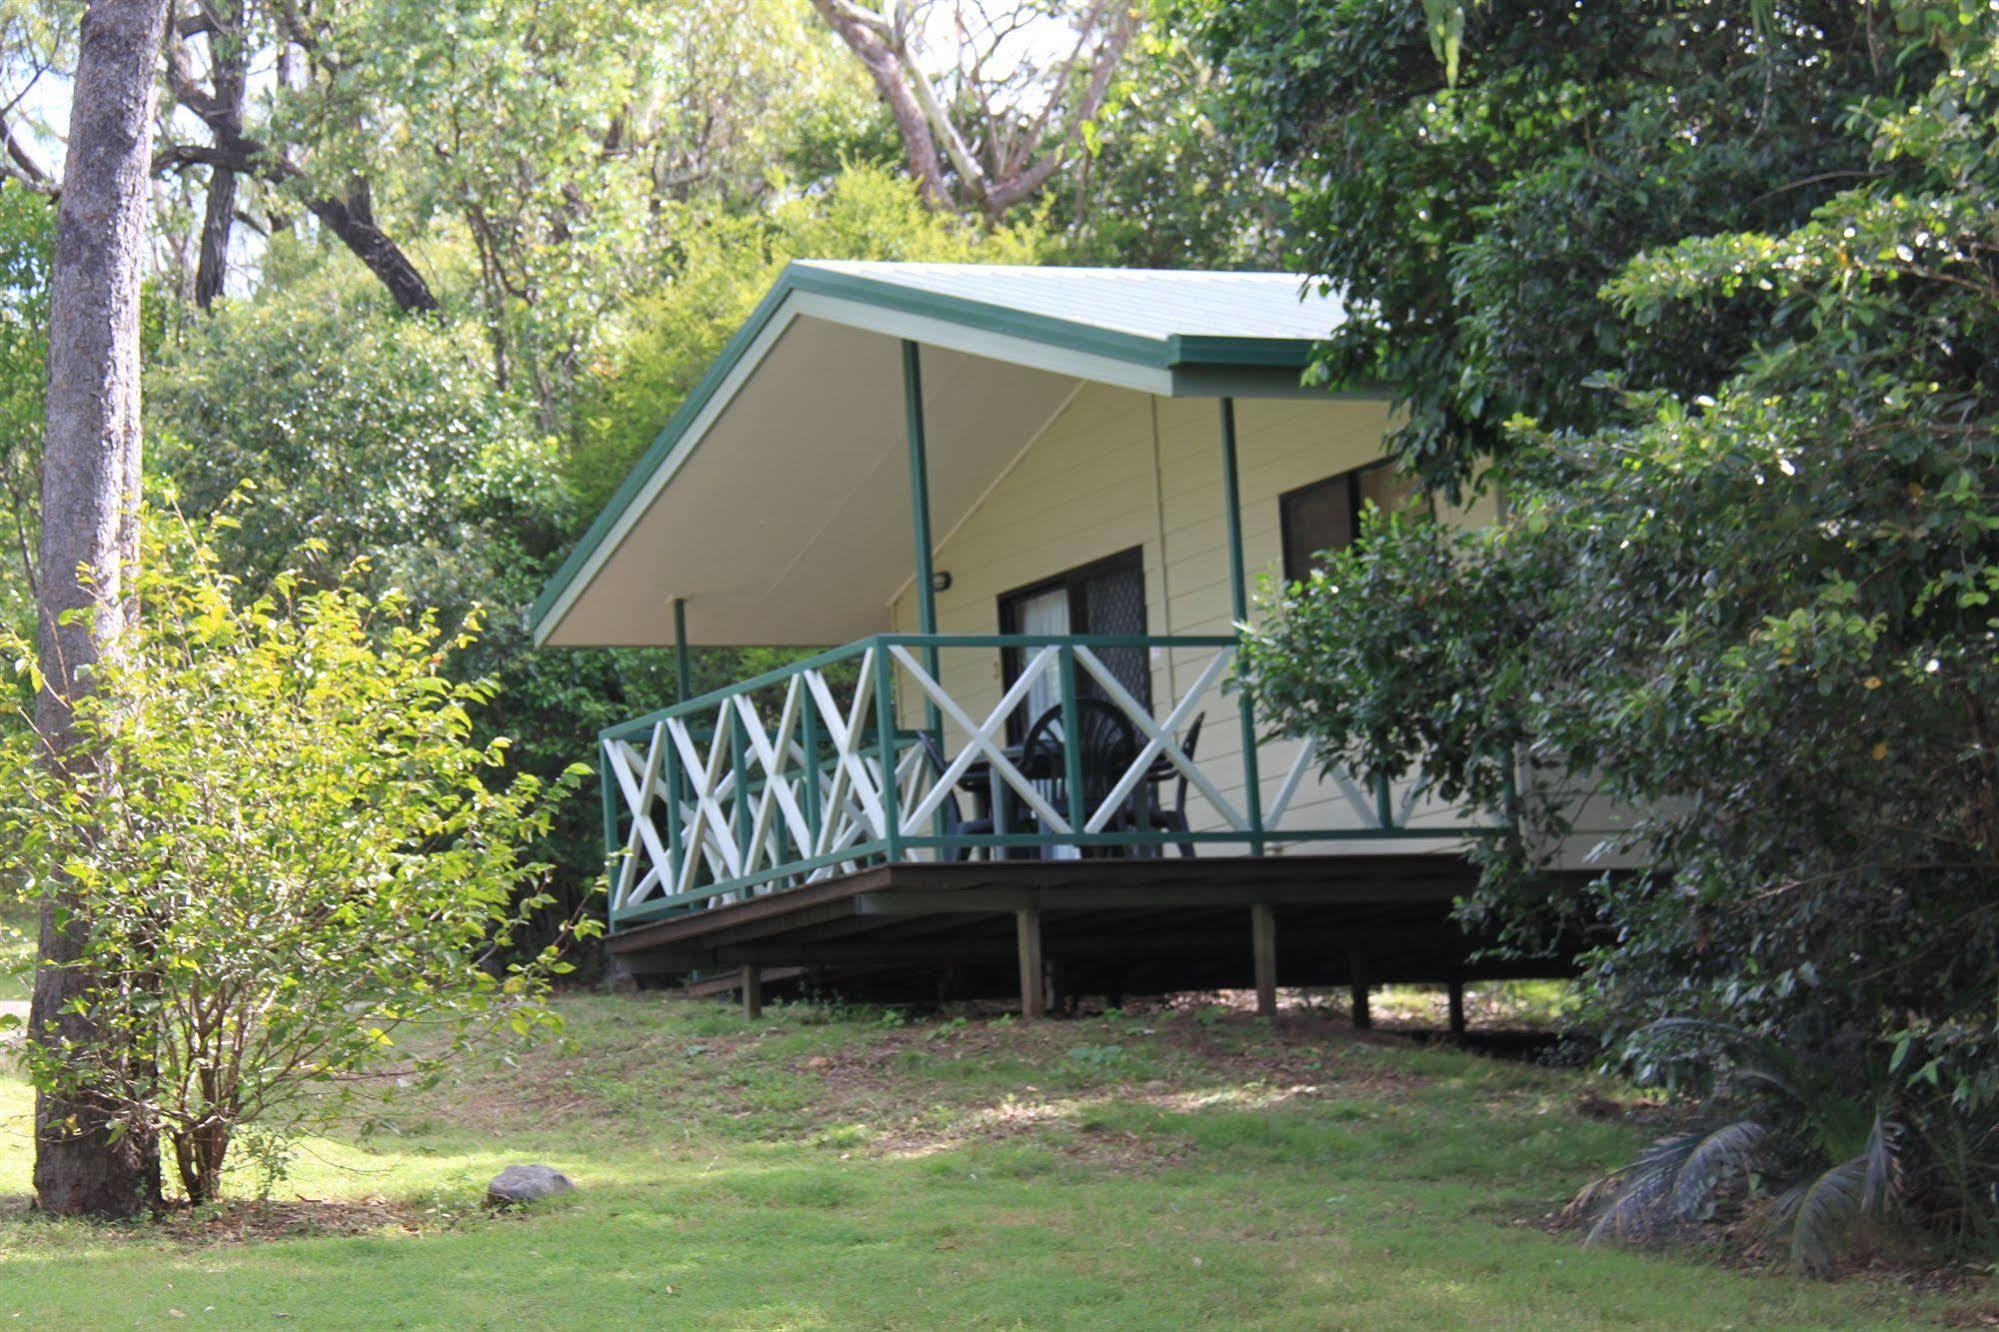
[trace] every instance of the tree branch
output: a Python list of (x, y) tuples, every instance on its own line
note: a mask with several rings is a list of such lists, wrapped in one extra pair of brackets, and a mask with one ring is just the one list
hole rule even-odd
[(899, 61), (881, 35), (882, 21), (841, 0), (812, 0), (813, 7), (864, 65), (895, 120), (904, 143), (908, 166), (924, 201), (934, 207), (949, 207), (951, 202), (928, 119), (904, 76)]

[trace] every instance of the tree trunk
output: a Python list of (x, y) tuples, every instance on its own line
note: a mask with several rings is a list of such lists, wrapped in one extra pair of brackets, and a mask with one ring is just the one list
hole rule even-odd
[[(233, 169), (217, 165), (210, 169), (194, 290), (195, 303), (206, 311), (223, 291), (238, 191), (238, 175)], [(216, 111), (232, 133), (240, 136), (246, 91), (248, 47), (243, 30), (243, 16), (239, 9), (224, 20), (232, 30), (209, 32), (210, 49), (215, 52), (213, 77)]]
[(916, 95), (890, 47), (853, 8), (837, 0), (811, 0), (817, 13), (863, 64), (896, 123), (905, 148), (907, 166), (924, 202), (934, 208), (947, 209), (952, 202), (945, 182), (937, 142)]
[(228, 251), (235, 218), (237, 174), (227, 168), (213, 168), (208, 186), (194, 288), (194, 300), (198, 307), (208, 310), (222, 293), (226, 276)]
[[(83, 15), (52, 271), (49, 367), (40, 549), (39, 656), (47, 684), (37, 700), (37, 725), (51, 745), (52, 761), (68, 770), (91, 759), (75, 751), (68, 699), (131, 614), (127, 569), (136, 556), (140, 437), (139, 307), (156, 67), (169, 6), (166, 0), (90, 0)], [(40, 1095), (36, 1107), (35, 1187), (41, 1207), (52, 1212), (127, 1217), (159, 1202), (158, 1139), (143, 1132), (113, 1132), (106, 1109), (92, 1098)], [(106, 1036), (88, 1017), (63, 1011), (88, 978), (67, 965), (81, 954), (80, 920), (59, 929), (54, 902), (44, 902), (30, 1039), (87, 1043)], [(85, 612), (67, 624), (59, 618), (72, 609)]]

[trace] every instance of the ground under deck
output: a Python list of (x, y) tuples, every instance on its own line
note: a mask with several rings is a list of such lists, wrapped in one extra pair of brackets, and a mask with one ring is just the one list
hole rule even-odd
[[(1029, 1012), (1040, 1008), (1045, 996), (1154, 994), (1187, 989), (1381, 984), (1565, 976), (1573, 972), (1574, 942), (1533, 959), (1476, 957), (1487, 941), (1470, 937), (1451, 919), (1452, 902), (1475, 886), (1477, 870), (1460, 856), (1406, 853), (1370, 855), (892, 863), (796, 889), (624, 929), (608, 945), (618, 969), (643, 980), (753, 969), (748, 977), (784, 975), (822, 990), (868, 999), (963, 999), (1019, 995)], [(1045, 973), (1044, 995), (1024, 981)]]

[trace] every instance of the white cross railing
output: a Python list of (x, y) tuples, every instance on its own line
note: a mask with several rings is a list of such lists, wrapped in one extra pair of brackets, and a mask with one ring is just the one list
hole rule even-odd
[[(1224, 690), (1237, 645), (1226, 637), (964, 637), (884, 634), (607, 730), (600, 739), (613, 924), (784, 891), (886, 861), (1093, 855), (1242, 854), (1319, 841), (1454, 837), (1463, 831), (1439, 825), (1411, 826), (1413, 787), (1394, 800), (1380, 784), (1371, 793), (1338, 768), (1325, 772), (1311, 743), (1257, 740), (1241, 696)], [(1019, 737), (1035, 728), (1056, 736), (1071, 734), (1084, 707), (1123, 737), (1108, 768), (1084, 773), (1061, 742), (1039, 753), (1063, 766), (1030, 773)], [(994, 653), (1006, 653), (1005, 688), (984, 708), (971, 700), (990, 691)], [(1145, 652), (1143, 679), (1112, 665), (1115, 650)], [(1275, 777), (1283, 773), (1264, 800), (1262, 765)], [(1240, 718), (1236, 743), (1223, 720)]]

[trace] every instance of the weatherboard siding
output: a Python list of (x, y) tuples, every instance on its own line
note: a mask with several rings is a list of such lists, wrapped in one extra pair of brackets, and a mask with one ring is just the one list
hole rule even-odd
[[(1174, 400), (1106, 386), (1086, 385), (1023, 451), (978, 505), (938, 541), (934, 567), (950, 574), (951, 586), (937, 595), (938, 627), (945, 634), (997, 633), (1000, 596), (1095, 560), (1138, 546), (1144, 564), (1148, 632), (1155, 634), (1226, 634), (1232, 622), (1217, 403), (1211, 400)], [(1237, 403), (1238, 461), (1246, 562), (1253, 583), (1280, 574), (1279, 498), (1284, 492), (1375, 461), (1390, 417), (1380, 401), (1330, 398), (1322, 400), (1245, 400)], [(1200, 765), (1226, 797), (1240, 805), (1244, 778), (1239, 731), (1232, 698), (1210, 696), (1199, 751)], [(940, 665), (946, 689), (978, 720), (997, 704), (1003, 688), (997, 653), (946, 650)], [(1360, 827), (1361, 817), (1336, 786), (1312, 778), (1294, 798), (1286, 826)], [(1208, 654), (1177, 650), (1153, 654), (1153, 697), (1163, 702), (1192, 680)], [(1297, 748), (1287, 741), (1260, 748), (1260, 786), (1266, 808), (1274, 799)], [(913, 589), (905, 589), (891, 608), (897, 630), (914, 631), (918, 617)], [(1218, 826), (1196, 795), (1189, 799), (1196, 828)], [(1418, 809), (1413, 822), (1448, 821), (1449, 811)]]

